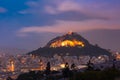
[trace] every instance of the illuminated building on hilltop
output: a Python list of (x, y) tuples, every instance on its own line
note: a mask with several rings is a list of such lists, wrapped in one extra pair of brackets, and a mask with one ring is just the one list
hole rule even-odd
[(62, 36), (56, 38), (50, 41), (46, 46), (47, 47), (55, 48), (60, 47), (75, 47), (79, 46), (80, 47), (84, 47), (89, 44), (89, 42), (76, 33), (72, 32), (68, 32), (68, 33)]
[(57, 47), (72, 47), (79, 46), (84, 47), (85, 46), (83, 42), (82, 41), (74, 40), (76, 39), (72, 40), (65, 40), (63, 41), (59, 40), (51, 44), (50, 47), (54, 47), (52, 48)]

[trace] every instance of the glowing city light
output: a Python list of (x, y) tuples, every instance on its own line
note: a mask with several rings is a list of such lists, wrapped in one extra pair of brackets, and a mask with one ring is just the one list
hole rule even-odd
[(67, 40), (61, 41), (63, 40), (59, 40), (55, 42), (50, 45), (50, 47), (72, 47), (79, 46), (84, 47), (85, 46), (83, 42), (82, 41), (74, 40)]
[(61, 68), (65, 68), (65, 64), (61, 64), (60, 66)]

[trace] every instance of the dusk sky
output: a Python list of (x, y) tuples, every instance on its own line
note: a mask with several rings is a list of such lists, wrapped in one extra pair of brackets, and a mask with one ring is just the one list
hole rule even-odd
[(70, 31), (78, 32), (79, 33), (93, 44), (97, 44), (104, 48), (113, 50), (120, 51), (120, 0), (0, 0), (0, 47), (9, 47), (25, 49), (31, 50), (36, 49), (40, 47), (45, 45), (48, 41), (57, 36), (59, 36)]

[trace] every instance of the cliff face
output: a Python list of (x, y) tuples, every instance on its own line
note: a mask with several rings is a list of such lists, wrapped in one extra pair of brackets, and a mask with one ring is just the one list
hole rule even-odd
[(96, 56), (103, 55), (111, 55), (108, 51), (97, 46), (92, 45), (84, 38), (80, 35), (76, 33), (70, 32), (62, 36), (59, 36), (51, 40), (46, 44), (48, 45), (46, 45), (42, 48), (40, 48), (36, 50), (29, 53), (28, 54), (38, 55), (43, 56), (53, 56), (55, 54), (64, 55), (68, 54), (67, 55), (77, 56), (84, 55)]

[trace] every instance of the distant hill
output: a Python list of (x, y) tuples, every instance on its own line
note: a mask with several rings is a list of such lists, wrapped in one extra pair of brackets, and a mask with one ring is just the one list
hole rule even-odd
[(31, 54), (45, 56), (51, 56), (55, 54), (64, 55), (76, 55), (74, 56), (85, 55), (95, 56), (104, 55), (109, 55), (109, 56), (111, 55), (107, 50), (103, 49), (96, 45), (93, 45), (88, 42), (88, 40), (87, 40), (80, 35), (76, 33), (72, 32), (70, 32), (61, 36), (59, 36), (51, 40), (43, 47), (33, 51), (27, 54)]
[(28, 50), (23, 49), (11, 48), (0, 47), (0, 54), (10, 54), (8, 55), (17, 54), (24, 54), (28, 52)]

